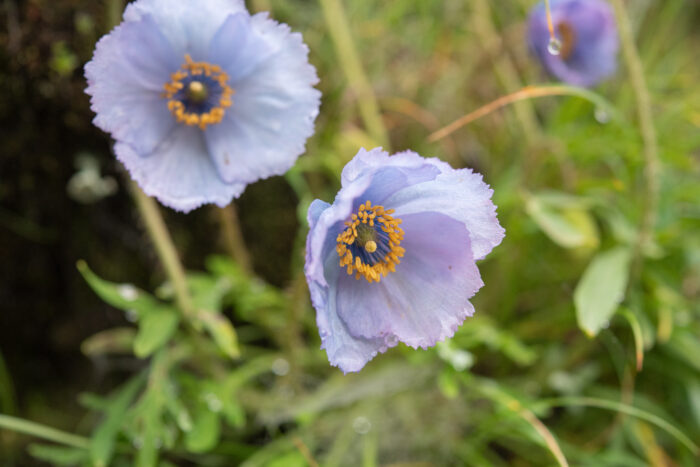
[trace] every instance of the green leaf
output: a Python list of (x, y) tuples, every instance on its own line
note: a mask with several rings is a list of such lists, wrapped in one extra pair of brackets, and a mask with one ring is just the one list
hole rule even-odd
[(608, 323), (624, 296), (629, 274), (630, 250), (623, 247), (618, 247), (598, 254), (595, 256), (585, 271), (574, 292), (574, 300), (579, 327), (590, 336), (594, 336)]
[(201, 453), (209, 451), (217, 445), (220, 435), (220, 415), (212, 410), (205, 404), (200, 404), (194, 418), (193, 428), (185, 434), (185, 444), (188, 451), (195, 453)]
[(581, 247), (596, 248), (599, 243), (599, 236), (595, 222), (584, 201), (570, 195), (558, 193), (543, 193), (528, 196), (526, 202), (526, 209), (529, 215), (550, 239), (564, 248), (574, 248)]
[(88, 453), (86, 450), (77, 448), (38, 444), (31, 444), (28, 448), (29, 454), (35, 458), (52, 464), (56, 466), (73, 466), (78, 465), (88, 459)]
[(132, 310), (139, 314), (148, 312), (161, 306), (151, 295), (144, 291), (137, 288), (131, 284), (118, 284), (106, 281), (100, 278), (91, 271), (85, 261), (80, 260), (77, 264), (77, 268), (93, 291), (105, 302), (119, 309), (126, 311)]
[(139, 321), (139, 329), (136, 337), (134, 341), (134, 352), (137, 357), (143, 358), (148, 356), (166, 344), (175, 332), (179, 321), (179, 314), (174, 308), (162, 306), (161, 307), (146, 314)]
[(99, 332), (86, 339), (81, 345), (81, 350), (84, 355), (92, 357), (108, 354), (119, 354), (130, 353), (133, 347), (134, 338), (136, 334), (136, 330), (132, 328), (122, 327), (118, 327)]
[(205, 328), (213, 338), (219, 348), (224, 354), (233, 359), (238, 358), (240, 355), (236, 333), (232, 325), (225, 317), (218, 313), (201, 310), (197, 315), (199, 319), (203, 324)]
[(106, 412), (106, 418), (94, 432), (90, 444), (90, 457), (95, 467), (101, 467), (109, 465), (113, 454), (115, 441), (118, 434), (126, 417), (127, 411), (137, 393), (143, 384), (144, 378), (140, 376), (133, 379), (121, 387), (110, 399)]

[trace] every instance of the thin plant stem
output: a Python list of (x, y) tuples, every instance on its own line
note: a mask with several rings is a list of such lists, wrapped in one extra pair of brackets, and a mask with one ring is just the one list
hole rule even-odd
[(530, 410), (521, 407), (517, 412), (521, 417), (531, 425), (544, 440), (549, 450), (555, 458), (560, 467), (568, 467), (569, 465), (558, 443), (550, 431), (543, 422), (538, 419)]
[(239, 220), (237, 209), (233, 202), (229, 206), (222, 208), (216, 208), (220, 220), (225, 247), (230, 256), (234, 259), (245, 272), (249, 274), (253, 272), (251, 258), (246, 246)]
[(550, 37), (550, 40), (554, 41), (556, 38), (553, 23), (551, 9), (550, 0), (545, 0), (545, 5), (547, 25)]
[(14, 417), (0, 414), (0, 428), (14, 431), (68, 446), (84, 449), (89, 448), (89, 439), (37, 423)]
[(636, 270), (639, 266), (644, 247), (651, 242), (657, 215), (659, 192), (659, 177), (660, 163), (658, 153), (658, 143), (656, 131), (654, 126), (651, 105), (651, 100), (644, 75), (642, 63), (635, 43), (634, 34), (622, 0), (612, 0), (617, 20), (623, 54), (637, 103), (637, 110), (640, 130), (644, 146), (643, 148), (645, 187), (643, 202), (643, 211), (635, 253)]
[(545, 85), (543, 86), (527, 86), (516, 92), (501, 97), (467, 114), (444, 127), (432, 133), (428, 138), (428, 142), (435, 142), (447, 136), (466, 125), (486, 115), (507, 105), (520, 101), (537, 97), (550, 96), (567, 95), (580, 97), (590, 101), (600, 108), (606, 111), (612, 118), (619, 118), (616, 111), (606, 100), (595, 93), (586, 89), (567, 85)]
[(375, 94), (364, 70), (352, 37), (351, 30), (341, 0), (319, 0), (322, 8), (328, 31), (335, 47), (339, 60), (350, 86), (357, 95), (360, 114), (370, 137), (387, 150), (389, 150), (389, 138), (379, 110)]
[(178, 254), (156, 202), (150, 197), (145, 194), (135, 182), (130, 181), (132, 195), (143, 219), (148, 233), (154, 245), (160, 260), (173, 287), (177, 304), (185, 318), (190, 319), (194, 311), (189, 290), (187, 285), (185, 271), (180, 261)]

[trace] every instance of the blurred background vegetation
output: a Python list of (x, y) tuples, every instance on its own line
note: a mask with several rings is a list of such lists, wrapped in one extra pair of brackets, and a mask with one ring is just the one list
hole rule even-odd
[[(230, 243), (234, 211), (206, 207), (188, 215), (162, 210), (188, 274), (204, 331), (179, 326), (166, 277), (129, 194), (127, 180), (112, 154), (109, 137), (93, 127), (82, 71), (98, 38), (118, 22), (125, 3), (119, 0), (4, 0), (0, 5), (0, 119), (0, 416), (7, 430), (0, 427), (0, 465), (121, 465), (372, 466), (513, 465), (664, 466), (697, 465), (700, 421), (700, 2), (685, 0), (612, 1), (629, 21), (645, 78), (655, 135), (639, 131), (640, 90), (621, 53), (618, 74), (594, 90), (611, 108), (568, 95), (525, 100), (492, 113), (433, 143), (428, 135), (457, 118), (524, 86), (550, 83), (526, 48), (525, 26), (533, 1), (441, 0), (260, 0), (247, 2), (252, 11), (266, 11), (303, 34), (320, 77), (324, 103), (306, 153), (289, 174), (252, 184), (235, 204), (247, 255)], [(477, 311), (451, 340), (425, 352), (398, 347), (374, 359), (360, 373), (345, 376), (329, 366), (319, 340), (302, 270), (306, 207), (314, 197), (330, 201), (339, 187), (340, 169), (360, 148), (381, 145), (393, 151), (409, 149), (481, 172), (492, 187), (506, 239), (480, 266), (485, 285), (473, 300)], [(639, 233), (647, 215), (655, 221), (651, 231)], [(659, 163), (649, 180), (650, 150)], [(21, 428), (19, 418), (42, 424)], [(236, 328), (240, 357), (237, 350), (229, 322)]]

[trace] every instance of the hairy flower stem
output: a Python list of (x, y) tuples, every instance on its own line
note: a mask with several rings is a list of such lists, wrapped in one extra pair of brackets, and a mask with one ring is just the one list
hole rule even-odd
[(253, 272), (251, 258), (245, 244), (236, 207), (233, 201), (229, 206), (222, 208), (216, 208), (219, 218), (222, 230), (222, 234), (226, 250), (230, 255), (246, 273), (250, 274)]
[(382, 119), (373, 89), (365, 73), (352, 37), (351, 31), (341, 0), (319, 0), (321, 5), (328, 30), (335, 47), (339, 60), (350, 86), (357, 95), (359, 110), (366, 129), (375, 142), (386, 150), (390, 150), (387, 132)]
[(622, 0), (612, 0), (617, 19), (622, 49), (624, 57), (637, 103), (637, 108), (640, 130), (644, 146), (643, 150), (644, 164), (645, 189), (643, 201), (643, 211), (638, 238), (635, 247), (635, 269), (639, 268), (644, 247), (651, 242), (657, 214), (659, 193), (659, 167), (658, 144), (656, 132), (653, 121), (650, 96), (645, 80), (642, 64), (635, 44), (634, 35)]
[(175, 247), (156, 202), (142, 191), (135, 182), (131, 181), (131, 192), (145, 224), (148, 233), (155, 247), (160, 260), (173, 287), (177, 304), (185, 318), (191, 320), (194, 311), (190, 294), (187, 286), (185, 272)]

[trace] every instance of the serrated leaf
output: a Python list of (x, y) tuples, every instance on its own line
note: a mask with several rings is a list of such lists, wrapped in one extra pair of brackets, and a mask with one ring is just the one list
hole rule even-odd
[(583, 247), (596, 248), (599, 243), (599, 237), (597, 227), (592, 216), (586, 208), (586, 204), (582, 201), (576, 203), (577, 199), (571, 195), (547, 193), (529, 196), (526, 202), (526, 209), (529, 215), (548, 237), (557, 244), (565, 248), (574, 248)]
[(602, 328), (606, 326), (624, 297), (629, 275), (630, 250), (622, 246), (597, 254), (583, 273), (574, 293), (574, 300), (579, 327), (590, 336), (595, 336)]
[(82, 260), (77, 262), (77, 268), (93, 291), (105, 302), (117, 308), (125, 311), (132, 310), (139, 314), (146, 313), (161, 306), (158, 301), (149, 294), (131, 284), (118, 284), (103, 280), (91, 271), (86, 263)]
[(90, 457), (94, 466), (99, 467), (106, 466), (110, 463), (114, 450), (115, 441), (118, 434), (126, 417), (127, 410), (137, 393), (143, 383), (143, 377), (136, 377), (117, 390), (114, 396), (109, 400), (104, 421), (100, 425), (94, 432), (90, 442)]
[(56, 466), (76, 466), (88, 459), (88, 451), (84, 449), (40, 444), (31, 444), (28, 448), (29, 454), (35, 458), (52, 464)]
[(179, 314), (174, 308), (161, 306), (160, 308), (151, 311), (144, 315), (139, 321), (139, 329), (136, 337), (134, 340), (134, 352), (137, 357), (143, 358), (148, 356), (166, 344), (175, 332), (179, 321)]

